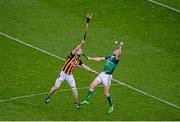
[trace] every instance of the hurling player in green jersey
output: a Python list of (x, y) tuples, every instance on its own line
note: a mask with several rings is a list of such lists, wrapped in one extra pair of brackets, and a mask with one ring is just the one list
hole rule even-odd
[(89, 87), (89, 91), (88, 91), (87, 95), (84, 100), (80, 103), (81, 105), (85, 104), (89, 104), (90, 102), (91, 97), (93, 93), (94, 89), (97, 85), (102, 84), (104, 85), (104, 94), (107, 99), (109, 103), (109, 106), (108, 113), (112, 113), (113, 111), (112, 97), (109, 92), (111, 82), (112, 78), (112, 73), (113, 75), (114, 70), (118, 63), (121, 55), (122, 53), (122, 48), (123, 42), (120, 42), (119, 45), (119, 47), (115, 49), (112, 55), (109, 55), (105, 57), (96, 57), (94, 58), (88, 57), (88, 60), (101, 61), (105, 61), (105, 65), (103, 70), (90, 85)]

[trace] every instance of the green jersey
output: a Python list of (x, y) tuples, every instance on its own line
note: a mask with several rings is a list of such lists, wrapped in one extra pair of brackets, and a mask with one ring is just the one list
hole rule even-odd
[(105, 57), (106, 60), (105, 65), (103, 70), (106, 74), (110, 74), (110, 76), (113, 72), (115, 68), (119, 61), (120, 60), (116, 60), (116, 56), (114, 55), (109, 55)]

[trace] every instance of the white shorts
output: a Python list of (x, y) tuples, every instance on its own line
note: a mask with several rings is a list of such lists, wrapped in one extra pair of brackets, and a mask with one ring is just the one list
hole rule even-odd
[(105, 72), (101, 72), (96, 78), (95, 80), (100, 81), (98, 82), (103, 83), (104, 86), (110, 86), (112, 78), (112, 75), (106, 74)]
[(58, 87), (60, 87), (61, 83), (65, 80), (67, 80), (68, 83), (71, 88), (76, 86), (76, 84), (72, 74), (71, 75), (67, 74), (63, 71), (61, 71), (58, 76), (55, 82), (55, 86)]

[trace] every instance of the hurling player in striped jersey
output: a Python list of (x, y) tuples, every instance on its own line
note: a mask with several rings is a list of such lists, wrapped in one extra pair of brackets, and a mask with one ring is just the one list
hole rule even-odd
[(66, 80), (68, 83), (72, 91), (73, 95), (74, 102), (76, 106), (76, 108), (80, 109), (80, 105), (78, 99), (78, 94), (76, 86), (76, 83), (73, 77), (73, 71), (78, 65), (84, 68), (85, 70), (90, 71), (94, 73), (98, 73), (94, 70), (93, 70), (89, 67), (82, 63), (82, 60), (81, 62), (80, 57), (83, 53), (82, 48), (85, 43), (86, 34), (88, 25), (89, 22), (92, 17), (92, 15), (91, 14), (87, 14), (87, 20), (85, 32), (84, 38), (78, 46), (71, 52), (70, 53), (67, 57), (66, 61), (65, 61), (63, 66), (60, 72), (57, 77), (56, 82), (55, 80), (55, 85), (51, 88), (46, 98), (45, 99), (45, 103), (48, 103), (52, 94), (55, 93), (60, 86), (63, 81)]

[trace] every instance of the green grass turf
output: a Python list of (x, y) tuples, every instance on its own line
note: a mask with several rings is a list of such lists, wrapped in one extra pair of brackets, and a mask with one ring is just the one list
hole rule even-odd
[(175, 7), (173, 8), (180, 10), (180, 1), (178, 0), (168, 1), (170, 0), (157, 0), (157, 2), (159, 2), (163, 4), (167, 5), (171, 7)]
[[(120, 39), (125, 41), (124, 52), (121, 61), (114, 74), (114, 78), (154, 95), (160, 98), (180, 106), (180, 86), (179, 82), (180, 78), (180, 55), (179, 57), (180, 49), (180, 35), (180, 13), (175, 12), (151, 3), (145, 0), (98, 0), (94, 1), (88, 0), (83, 1), (75, 0), (70, 1), (46, 0), (2, 0), (0, 3), (0, 31), (64, 58), (79, 42), (82, 36), (85, 19), (84, 14), (90, 11), (95, 14), (89, 29), (87, 42), (84, 48), (86, 54), (93, 56), (104, 56), (111, 53), (114, 47), (114, 40)], [(107, 115), (107, 102), (102, 93), (102, 88), (97, 88), (93, 98), (92, 104), (88, 106), (83, 106), (81, 110), (77, 112), (72, 103), (71, 92), (61, 92), (54, 95), (50, 104), (44, 106), (43, 102), (45, 95), (11, 101), (6, 103), (0, 103), (0, 120), (180, 120), (180, 110), (141, 94), (123, 86), (112, 86), (111, 90), (115, 107), (115, 112), (111, 115)], [(48, 91), (50, 87), (54, 84), (54, 80), (63, 62), (57, 59), (25, 46), (17, 43), (10, 39), (0, 36), (0, 61), (1, 65), (0, 72), (0, 99), (5, 99), (18, 96), (34, 94)], [(74, 72), (74, 76), (77, 82), (78, 87), (87, 86), (96, 76), (79, 68)], [(104, 64), (101, 62), (93, 62), (82, 60), (88, 65), (100, 72)], [(79, 91), (80, 99), (83, 99), (88, 89)], [(69, 88), (66, 82), (64, 82), (61, 89), (67, 89)], [(180, 2), (174, 0), (170, 5), (175, 5)]]

